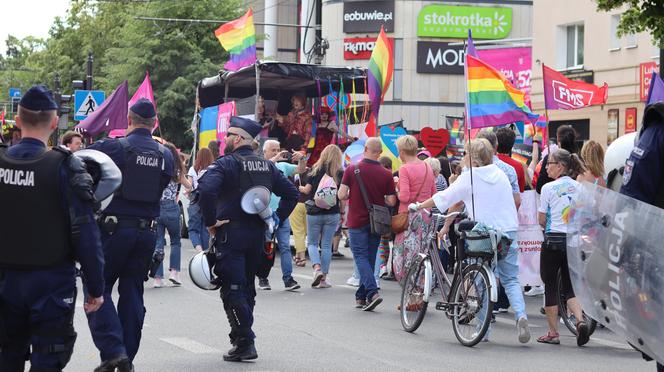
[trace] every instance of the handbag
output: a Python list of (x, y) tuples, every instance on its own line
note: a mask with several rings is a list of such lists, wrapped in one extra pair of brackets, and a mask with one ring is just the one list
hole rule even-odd
[(366, 206), (369, 214), (371, 234), (378, 235), (383, 235), (391, 233), (391, 215), (388, 208), (384, 206), (370, 203), (364, 184), (360, 175), (360, 169), (356, 166), (354, 170), (354, 173), (358, 182), (365, 206)]
[[(391, 228), (392, 232), (396, 234), (400, 233), (404, 231), (408, 228), (409, 224), (409, 211), (404, 211), (392, 216), (391, 221)], [(428, 164), (425, 162), (426, 171), (425, 172), (425, 178), (418, 191), (415, 197), (415, 201), (417, 201), (420, 195), (424, 185), (428, 178), (429, 173), (430, 173)]]

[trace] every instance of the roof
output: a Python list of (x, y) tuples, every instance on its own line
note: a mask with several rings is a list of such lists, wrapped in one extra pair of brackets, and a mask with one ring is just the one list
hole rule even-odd
[[(225, 86), (228, 85), (228, 98), (239, 99), (253, 96), (256, 92), (256, 68), (260, 69), (260, 95), (267, 100), (278, 100), (284, 97), (289, 97), (296, 93), (304, 93), (309, 97), (319, 97), (329, 94), (329, 86), (331, 82), (333, 90), (338, 91), (342, 81), (346, 92), (351, 92), (353, 82), (355, 82), (355, 93), (365, 93), (367, 69), (354, 67), (340, 67), (282, 62), (265, 62), (257, 61), (254, 65), (248, 66), (236, 71), (221, 71), (219, 75), (201, 80), (198, 85), (198, 97), (201, 107), (215, 106), (222, 103), (225, 95)], [(321, 84), (316, 84), (318, 79)]]

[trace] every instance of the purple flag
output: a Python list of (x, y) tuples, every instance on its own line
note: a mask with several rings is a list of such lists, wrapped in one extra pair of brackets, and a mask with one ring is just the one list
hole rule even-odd
[(473, 42), (471, 29), (468, 29), (468, 33), (467, 48), (466, 53), (471, 56), (477, 58), (478, 54)]
[(128, 82), (126, 80), (118, 86), (108, 99), (103, 102), (96, 110), (77, 125), (76, 129), (92, 136), (115, 129), (122, 129), (127, 128), (128, 124), (127, 120), (128, 108)]
[(648, 97), (646, 105), (648, 105), (659, 102), (664, 102), (664, 82), (660, 76), (655, 72), (653, 71)]

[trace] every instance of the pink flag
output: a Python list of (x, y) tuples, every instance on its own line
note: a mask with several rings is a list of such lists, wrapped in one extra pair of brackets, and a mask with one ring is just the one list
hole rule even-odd
[[(155, 101), (152, 87), (148, 72), (146, 72), (146, 75), (143, 81), (135, 93), (129, 101), (128, 107), (130, 107), (140, 99), (145, 98), (149, 100), (155, 107), (155, 111), (157, 110), (157, 106)], [(124, 136), (126, 129), (116, 129), (109, 132), (109, 137), (113, 138), (118, 137)], [(153, 133), (159, 126), (158, 118), (155, 122), (154, 127), (152, 131)]]

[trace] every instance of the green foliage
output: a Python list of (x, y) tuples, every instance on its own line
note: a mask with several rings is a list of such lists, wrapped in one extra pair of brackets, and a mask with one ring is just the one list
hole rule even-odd
[(629, 6), (622, 15), (618, 29), (619, 36), (646, 31), (652, 35), (654, 43), (664, 49), (664, 0), (596, 0), (598, 9), (604, 11), (608, 11), (626, 6)]
[(52, 86), (55, 73), (60, 73), (63, 93), (72, 93), (71, 81), (85, 79), (85, 69), (88, 52), (94, 52), (94, 89), (104, 90), (109, 95), (124, 79), (129, 81), (130, 97), (149, 71), (157, 105), (161, 135), (181, 148), (188, 150), (192, 144), (192, 135), (189, 129), (195, 106), (196, 85), (200, 79), (217, 74), (228, 56), (214, 36), (215, 25), (135, 20), (136, 16), (167, 18), (213, 19), (228, 20), (240, 16), (244, 11), (239, 0), (174, 0), (154, 2), (105, 2), (89, 0), (72, 0), (67, 14), (63, 19), (58, 18), (51, 27), (47, 41), (30, 38), (21, 40), (11, 37), (6, 42), (18, 51), (6, 57), (0, 56), (0, 69), (7, 66), (19, 66), (31, 71), (0, 71), (0, 100), (6, 96), (10, 85), (27, 89), (31, 84), (39, 82)]

